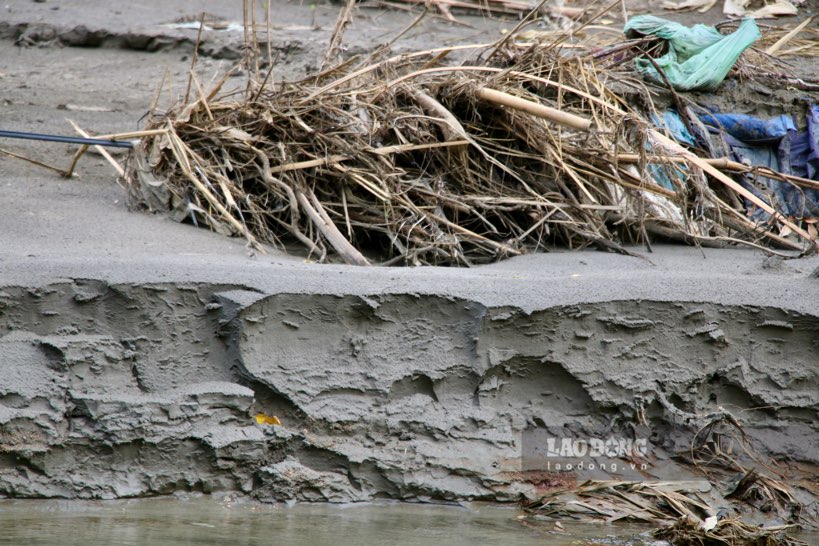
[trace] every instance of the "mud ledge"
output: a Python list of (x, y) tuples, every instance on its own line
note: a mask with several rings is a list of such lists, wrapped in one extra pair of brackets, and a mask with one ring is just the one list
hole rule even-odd
[[(120, 49), (149, 52), (172, 51), (192, 53), (199, 38), (199, 57), (236, 61), (243, 56), (243, 31), (234, 29), (215, 30), (207, 29), (199, 36), (196, 29), (175, 27), (174, 23), (198, 21), (204, 11), (209, 20), (241, 24), (243, 17), (242, 2), (227, 3), (215, 0), (206, 0), (194, 6), (182, 0), (166, 0), (162, 6), (147, 4), (113, 4), (97, 0), (88, 0), (77, 6), (33, 2), (8, 8), (0, 14), (0, 40), (9, 40), (22, 47), (70, 47)], [(311, 6), (293, 3), (277, 6), (272, 23), (270, 47), (279, 69), (301, 73), (301, 66), (319, 62), (333, 29), (340, 6), (328, 1), (315, 3)], [(391, 11), (361, 10), (357, 17), (359, 23), (347, 32), (346, 54), (351, 55), (368, 52), (399, 32), (408, 23), (406, 14)], [(463, 25), (453, 26), (435, 17), (425, 25), (428, 32), (446, 35), (449, 39), (473, 37), (478, 29), (494, 34), (509, 23), (502, 19), (493, 20), (473, 15), (461, 15)], [(417, 49), (428, 41), (425, 34), (406, 39), (393, 48), (395, 52)], [(257, 13), (261, 51), (267, 51), (263, 13)]]
[[(597, 253), (540, 255), (476, 270), (405, 270), (254, 263), (248, 259), (228, 283), (214, 263), (196, 278), (178, 272), (162, 282), (70, 278), (71, 266), (51, 264), (69, 275), (55, 280), (43, 267), (42, 278), (13, 283), (13, 274), (0, 279), (0, 495), (10, 497), (110, 498), (161, 495), (186, 491), (238, 491), (267, 501), (468, 500), (511, 501), (535, 496), (549, 485), (521, 473), (521, 436), (527, 428), (570, 437), (642, 436), (650, 439), (652, 470), (617, 476), (671, 479), (690, 475), (671, 456), (686, 447), (703, 416), (721, 406), (740, 419), (756, 450), (779, 461), (819, 467), (815, 445), (819, 399), (819, 283), (806, 275), (813, 261), (774, 264), (749, 251), (722, 251), (688, 262), (689, 271), (671, 270), (677, 255), (694, 249), (660, 248), (653, 267), (634, 259)], [(280, 417), (283, 426), (259, 426), (252, 417), (259, 412)], [(720, 266), (751, 267), (744, 276), (718, 273)], [(587, 273), (589, 264), (607, 264), (604, 276)], [(615, 269), (631, 265), (628, 280), (618, 281)], [(358, 278), (339, 289), (338, 276)], [(119, 276), (140, 277), (139, 270), (129, 269)]]

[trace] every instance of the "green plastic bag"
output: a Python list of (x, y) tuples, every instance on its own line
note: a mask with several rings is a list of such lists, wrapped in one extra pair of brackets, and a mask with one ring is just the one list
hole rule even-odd
[[(719, 33), (715, 28), (699, 24), (690, 28), (683, 25), (654, 16), (638, 16), (629, 20), (625, 26), (624, 32), (628, 38), (637, 38), (648, 35), (653, 35), (668, 41), (668, 53), (653, 60), (663, 72), (674, 89), (682, 91), (695, 90), (711, 91), (719, 86), (744, 50), (760, 37), (759, 29), (753, 19), (745, 19), (734, 33), (726, 36)], [(643, 75), (661, 84), (666, 83), (649, 59), (639, 58), (635, 60), (636, 69)]]

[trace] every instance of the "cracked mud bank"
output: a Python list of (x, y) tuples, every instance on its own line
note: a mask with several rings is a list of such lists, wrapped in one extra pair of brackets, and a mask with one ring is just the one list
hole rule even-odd
[[(0, 292), (0, 495), (14, 497), (116, 498), (188, 492), (239, 491), (267, 501), (304, 500), (342, 502), (392, 498), (408, 500), (511, 500), (535, 496), (545, 483), (520, 471), (523, 436), (536, 429), (555, 437), (594, 438), (621, 436), (649, 438), (651, 468), (641, 475), (668, 478), (686, 474), (668, 456), (686, 447), (704, 415), (722, 406), (741, 421), (755, 448), (777, 459), (819, 468), (819, 365), (819, 314), (766, 306), (668, 301), (601, 301), (523, 309), (462, 298), (412, 294), (346, 295), (267, 293), (238, 285), (191, 282), (124, 284), (73, 279), (36, 287), (5, 286)], [(259, 412), (280, 418), (282, 426), (259, 425), (253, 417)]]

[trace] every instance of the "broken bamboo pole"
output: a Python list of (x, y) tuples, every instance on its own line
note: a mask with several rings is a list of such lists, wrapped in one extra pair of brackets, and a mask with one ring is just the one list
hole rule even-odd
[(524, 112), (543, 119), (576, 129), (585, 131), (589, 129), (591, 125), (591, 121), (585, 118), (572, 114), (503, 92), (485, 87), (477, 90), (477, 96), (483, 100)]

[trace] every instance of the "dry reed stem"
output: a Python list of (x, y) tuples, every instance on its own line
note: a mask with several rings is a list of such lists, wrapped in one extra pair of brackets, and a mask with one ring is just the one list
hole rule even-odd
[(803, 22), (795, 27), (790, 31), (765, 50), (765, 53), (769, 55), (774, 55), (785, 45), (790, 41), (811, 23), (816, 16), (814, 14), (803, 21)]
[(65, 170), (42, 162), (34, 159), (23, 156), (9, 150), (4, 149), (0, 148), (0, 153), (18, 159), (25, 161), (59, 174), (64, 175), (66, 171)]
[[(111, 155), (103, 146), (95, 145), (94, 147), (96, 151), (101, 154), (115, 170), (120, 177), (125, 176), (125, 170)], [(82, 129), (72, 120), (68, 119), (68, 121), (79, 135), (86, 138), (93, 138), (89, 134)]]

